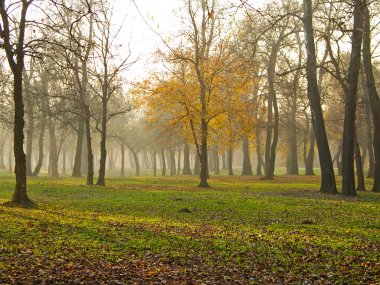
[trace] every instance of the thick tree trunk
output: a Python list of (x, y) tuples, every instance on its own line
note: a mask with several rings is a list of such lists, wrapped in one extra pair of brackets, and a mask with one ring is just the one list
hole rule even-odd
[(81, 171), (82, 165), (81, 166), (82, 156), (82, 151), (84, 132), (84, 121), (82, 117), (79, 117), (78, 127), (77, 132), (77, 136), (76, 149), (74, 162), (72, 176), (75, 177), (81, 177), (82, 173)]
[(374, 180), (372, 191), (375, 192), (380, 192), (380, 102), (376, 87), (376, 83), (373, 72), (372, 60), (371, 43), (371, 38), (370, 15), (367, 5), (364, 10), (364, 23), (363, 46), (363, 62), (366, 75), (366, 83), (368, 91), (368, 95), (371, 109), (372, 113), (373, 129), (373, 140), (374, 162), (373, 174)]
[(315, 136), (314, 131), (315, 130), (311, 129), (310, 138), (310, 144), (309, 149), (305, 162), (305, 175), (315, 175), (314, 170), (314, 158), (315, 140)]
[(348, 70), (348, 87), (345, 93), (345, 111), (343, 131), (342, 162), (342, 191), (343, 195), (350, 196), (356, 195), (355, 182), (354, 159), (355, 137), (355, 133), (356, 107), (358, 82), (361, 58), (362, 32), (363, 26), (363, 9), (360, 1), (354, 1), (354, 27), (351, 40), (352, 44), (350, 63)]
[(184, 155), (183, 166), (183, 170), (182, 174), (185, 175), (192, 175), (190, 165), (190, 147), (188, 143), (185, 143), (184, 146)]
[(132, 151), (133, 159), (134, 157), (135, 169), (135, 176), (140, 176), (140, 164), (139, 160), (138, 153), (134, 151)]
[(215, 175), (219, 175), (220, 173), (220, 166), (219, 153), (219, 149), (218, 145), (215, 145), (214, 147), (213, 145), (212, 152), (214, 164), (214, 171)]
[(23, 146), (24, 142), (24, 127), (25, 123), (24, 118), (24, 107), (22, 95), (22, 91), (23, 79), (22, 80), (23, 63), (22, 66), (16, 66), (13, 71), (14, 79), (13, 85), (14, 105), (15, 110), (14, 113), (14, 145), (15, 167), (16, 183), (15, 190), (13, 196), (12, 203), (19, 204), (25, 206), (33, 203), (32, 202), (27, 195), (26, 172), (26, 156), (24, 152)]
[(250, 158), (249, 141), (248, 137), (246, 136), (244, 136), (242, 142), (243, 158), (243, 162), (242, 175), (251, 176), (253, 175), (252, 167)]
[(305, 33), (307, 56), (307, 65), (306, 72), (308, 84), (307, 88), (311, 111), (312, 113), (312, 124), (313, 126), (317, 144), (321, 169), (321, 186), (320, 190), (322, 193), (335, 194), (337, 193), (336, 183), (335, 179), (333, 166), (328, 141), (323, 116), (320, 99), (320, 94), (318, 89), (317, 72), (316, 58), (313, 27), (312, 20), (312, 0), (303, 0), (304, 8), (304, 16), (303, 21)]

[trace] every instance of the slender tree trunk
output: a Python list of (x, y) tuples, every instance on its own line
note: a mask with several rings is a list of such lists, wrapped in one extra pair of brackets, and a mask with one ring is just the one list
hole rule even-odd
[(32, 100), (31, 96), (31, 92), (30, 79), (26, 71), (24, 71), (24, 76), (25, 86), (24, 90), (25, 92), (25, 98), (27, 109), (27, 113), (26, 111), (28, 122), (28, 126), (26, 132), (27, 139), (26, 152), (26, 172), (28, 176), (32, 176), (32, 167), (31, 162), (33, 145), (34, 125), (34, 112)]
[(230, 147), (229, 145), (227, 158), (228, 162), (228, 174), (230, 175), (234, 175), (233, 170), (233, 151), (231, 145)]
[(314, 158), (315, 140), (315, 134), (313, 128), (311, 129), (310, 138), (310, 144), (308, 153), (306, 158), (305, 165), (305, 175), (315, 175), (314, 170)]
[(8, 165), (8, 172), (11, 173), (15, 170), (13, 170), (12, 161), (12, 144), (10, 144), (9, 147)]
[(62, 156), (62, 174), (65, 175), (66, 175), (66, 149), (64, 146)]
[(81, 177), (82, 173), (81, 171), (82, 165), (81, 167), (82, 155), (82, 151), (84, 132), (84, 121), (82, 117), (79, 117), (77, 133), (77, 139), (75, 156), (72, 175), (74, 177)]
[(312, 0), (303, 0), (304, 8), (304, 16), (303, 21), (306, 41), (307, 59), (307, 65), (306, 72), (308, 84), (307, 88), (311, 111), (312, 113), (312, 123), (316, 139), (321, 167), (321, 186), (320, 190), (322, 193), (335, 194), (337, 193), (336, 183), (335, 179), (333, 166), (328, 141), (323, 116), (320, 99), (320, 94), (318, 89), (317, 72), (316, 58), (313, 27), (312, 20)]
[(204, 188), (208, 188), (209, 186), (208, 181), (207, 183), (208, 175), (208, 147), (207, 142), (208, 130), (208, 126), (205, 118), (201, 118), (201, 135), (200, 156), (200, 182), (198, 186)]
[(261, 129), (262, 128), (258, 127), (256, 129), (256, 145), (257, 163), (256, 174), (260, 176), (262, 175), (262, 168), (263, 164), (261, 152)]
[(120, 147), (121, 155), (121, 177), (125, 177), (125, 147), (124, 142), (121, 142), (120, 145), (121, 149)]
[(90, 110), (88, 105), (84, 106), (85, 112), (85, 131), (86, 135), (87, 151), (87, 181), (87, 185), (93, 185), (94, 167), (94, 159), (92, 149), (91, 129), (90, 120)]
[(243, 139), (242, 143), (243, 155), (243, 162), (242, 175), (252, 176), (253, 174), (251, 162), (250, 158), (249, 141), (248, 136), (244, 136)]
[(105, 100), (106, 95), (103, 95), (102, 114), (102, 128), (101, 132), (100, 151), (100, 155), (99, 174), (98, 179), (96, 185), (99, 186), (105, 186), (105, 178), (106, 164), (107, 152), (106, 148), (107, 128), (107, 103), (106, 98)]
[(213, 148), (212, 155), (213, 153), (213, 160), (215, 165), (214, 166), (214, 171), (215, 175), (219, 175), (220, 173), (220, 168), (219, 153), (219, 149), (218, 145), (215, 145)]
[(54, 124), (51, 119), (48, 126), (49, 136), (49, 140), (50, 148), (49, 157), (50, 161), (51, 175), (53, 177), (59, 177), (58, 166), (58, 152), (56, 138), (55, 132), (55, 128)]
[(192, 175), (190, 165), (190, 147), (188, 143), (186, 142), (184, 145), (184, 155), (183, 170), (182, 174), (185, 175)]
[(155, 149), (152, 155), (153, 155), (153, 175), (156, 176), (157, 174), (157, 154)]
[(199, 176), (200, 174), (200, 164), (199, 155), (196, 153), (194, 161), (194, 175)]
[(362, 34), (363, 22), (363, 9), (360, 0), (354, 2), (354, 27), (351, 40), (352, 44), (350, 63), (348, 70), (348, 87), (345, 93), (345, 111), (343, 131), (342, 162), (342, 191), (343, 195), (350, 196), (356, 195), (355, 182), (354, 159), (355, 137), (356, 104), (357, 98), (358, 80), (360, 67), (361, 57)]
[(39, 138), (39, 147), (38, 160), (36, 164), (35, 168), (33, 172), (33, 176), (38, 176), (43, 164), (44, 154), (44, 139), (46, 124), (46, 118), (44, 115), (41, 119), (40, 133)]
[(373, 72), (372, 58), (371, 45), (371, 37), (370, 16), (368, 6), (365, 6), (364, 13), (364, 23), (363, 46), (363, 62), (366, 75), (366, 82), (368, 93), (369, 100), (372, 113), (373, 129), (373, 142), (374, 162), (373, 175), (374, 179), (372, 191), (375, 192), (380, 192), (380, 102), (376, 87), (376, 83)]
[(164, 149), (161, 149), (161, 158), (162, 164), (161, 175), (164, 176), (166, 175), (166, 164), (165, 157), (165, 153)]
[(176, 168), (175, 155), (175, 151), (171, 148), (169, 148), (169, 152), (170, 166), (170, 176), (176, 175)]
[(364, 174), (362, 164), (362, 159), (360, 149), (360, 147), (357, 139), (356, 132), (355, 133), (355, 146), (354, 157), (355, 155), (356, 172), (358, 181), (358, 185), (357, 186), (356, 191), (365, 191), (365, 187)]
[(226, 153), (227, 152), (223, 151), (222, 156), (222, 170), (226, 170), (227, 168), (226, 157)]

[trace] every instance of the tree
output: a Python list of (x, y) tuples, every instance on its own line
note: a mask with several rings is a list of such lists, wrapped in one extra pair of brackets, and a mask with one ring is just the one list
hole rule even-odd
[(380, 192), (380, 100), (377, 92), (372, 62), (371, 41), (371, 30), (370, 21), (371, 19), (367, 2), (364, 8), (364, 29), (363, 40), (363, 63), (366, 76), (366, 82), (368, 93), (369, 100), (372, 113), (373, 125), (373, 149), (374, 153), (375, 161), (373, 172), (374, 181), (372, 191), (375, 192)]
[(324, 121), (321, 105), (319, 89), (318, 89), (316, 57), (314, 37), (314, 32), (312, 18), (313, 13), (312, 0), (304, 0), (303, 2), (304, 12), (303, 21), (307, 54), (307, 58), (306, 73), (308, 84), (307, 88), (309, 101), (312, 114), (312, 123), (317, 143), (318, 150), (321, 167), (321, 186), (320, 190), (322, 193), (335, 194), (337, 193), (336, 184), (331, 156)]
[(19, 19), (16, 24), (16, 28), (11, 26), (14, 15), (10, 12), (15, 10), (13, 9), (8, 9), (5, 3), (5, 0), (0, 0), (0, 11), (1, 19), (0, 32), (1, 36), (0, 47), (4, 49), (6, 54), (9, 65), (13, 74), (13, 96), (15, 109), (14, 116), (14, 147), (15, 163), (16, 185), (12, 200), (12, 203), (24, 206), (34, 205), (27, 195), (26, 172), (26, 156), (23, 149), (24, 139), (24, 127), (25, 123), (24, 116), (23, 89), (23, 76), (25, 52), (25, 42), (26, 20), (27, 12), (33, 0), (22, 0), (17, 3), (20, 7), (21, 11), (19, 15)]

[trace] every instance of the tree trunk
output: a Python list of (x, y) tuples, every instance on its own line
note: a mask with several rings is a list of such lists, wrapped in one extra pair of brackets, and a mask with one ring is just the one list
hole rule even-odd
[(90, 117), (91, 119), (89, 106), (85, 105), (87, 106), (84, 106), (85, 112), (85, 127), (87, 151), (87, 182), (86, 180), (87, 185), (93, 185), (94, 167), (94, 161), (92, 149), (91, 130), (90, 119)]
[(171, 148), (169, 148), (170, 167), (170, 176), (172, 176), (176, 175), (176, 166), (175, 155), (175, 151)]
[(185, 141), (184, 148), (184, 157), (183, 166), (183, 170), (182, 174), (185, 175), (192, 175), (190, 165), (190, 147), (188, 143), (186, 142)]
[(79, 117), (78, 127), (77, 132), (77, 139), (75, 156), (72, 175), (74, 177), (81, 177), (82, 173), (81, 171), (82, 165), (81, 167), (82, 155), (82, 151), (84, 132), (84, 121), (82, 117)]
[(242, 175), (252, 176), (253, 174), (251, 162), (250, 158), (249, 141), (248, 136), (244, 136), (243, 139), (242, 143), (243, 155), (243, 162)]
[(263, 164), (261, 152), (261, 129), (262, 128), (258, 127), (256, 129), (256, 147), (257, 159), (257, 163), (256, 174), (260, 176), (262, 175), (262, 168)]
[(55, 128), (54, 124), (51, 119), (48, 125), (49, 137), (50, 150), (49, 155), (51, 171), (51, 176), (54, 177), (59, 177), (58, 166), (58, 152), (56, 138), (55, 132)]
[(342, 162), (342, 191), (343, 195), (350, 196), (356, 195), (355, 182), (354, 159), (355, 137), (356, 104), (357, 98), (358, 81), (361, 58), (362, 32), (363, 24), (363, 9), (361, 4), (359, 1), (355, 1), (354, 10), (354, 27), (351, 40), (352, 44), (350, 63), (348, 70), (348, 87), (345, 93), (345, 111), (343, 131)]
[(102, 114), (102, 119), (100, 149), (100, 155), (99, 174), (98, 179), (96, 185), (99, 186), (105, 186), (105, 178), (106, 164), (107, 152), (106, 148), (107, 128), (107, 102), (105, 98), (105, 95), (103, 95)]
[(200, 156), (200, 182), (198, 186), (202, 188), (208, 188), (209, 186), (208, 182), (207, 181), (209, 173), (208, 172), (208, 147), (207, 142), (208, 130), (208, 126), (205, 118), (201, 118), (201, 135)]
[(24, 118), (24, 107), (22, 95), (23, 90), (22, 89), (23, 81), (22, 77), (23, 65), (21, 66), (16, 66), (13, 71), (14, 79), (13, 85), (14, 105), (15, 110), (14, 113), (14, 145), (15, 167), (16, 183), (15, 190), (13, 196), (12, 203), (19, 204), (25, 206), (32, 203), (27, 194), (26, 173), (26, 156), (24, 152), (23, 146), (24, 142), (24, 127), (25, 123)]
[(200, 174), (200, 162), (198, 153), (195, 154), (194, 169), (194, 175), (199, 176)]
[(228, 151), (227, 157), (228, 163), (228, 174), (230, 175), (234, 175), (233, 170), (233, 151), (231, 146), (229, 146)]
[(153, 157), (153, 175), (156, 176), (157, 174), (157, 160), (156, 155), (157, 157), (156, 151), (157, 150), (155, 150), (152, 155)]
[(373, 129), (373, 142), (374, 162), (373, 175), (374, 179), (372, 191), (375, 192), (380, 192), (380, 102), (378, 94), (376, 88), (376, 83), (373, 72), (372, 58), (371, 45), (371, 37), (370, 16), (368, 6), (366, 6), (364, 10), (364, 23), (363, 46), (363, 63), (366, 75), (366, 83), (368, 91), (368, 95), (371, 109), (372, 113)]
[(355, 133), (355, 150), (354, 157), (355, 155), (356, 172), (358, 181), (358, 185), (357, 186), (356, 191), (365, 191), (365, 187), (364, 174), (362, 164), (362, 159), (360, 149), (360, 147), (357, 139), (356, 132)]
[(165, 157), (165, 153), (164, 149), (161, 149), (161, 158), (162, 164), (161, 175), (164, 176), (166, 175), (166, 164)]
[(124, 142), (122, 142), (120, 143), (121, 159), (121, 174), (120, 172), (121, 177), (125, 177), (125, 147)]
[(39, 149), (38, 160), (32, 175), (34, 176), (38, 176), (43, 164), (44, 154), (44, 139), (46, 124), (46, 118), (44, 115), (41, 119), (40, 133), (39, 138)]
[(134, 151), (132, 151), (133, 159), (134, 157), (135, 169), (135, 176), (140, 176), (140, 165), (139, 160), (138, 153)]
[(316, 58), (313, 27), (312, 20), (312, 0), (303, 0), (304, 8), (304, 16), (303, 21), (305, 33), (307, 56), (307, 60), (306, 75), (308, 84), (307, 88), (309, 101), (312, 114), (312, 124), (313, 126), (317, 144), (321, 169), (321, 186), (320, 190), (322, 193), (337, 194), (336, 184), (331, 156), (322, 111), (320, 99), (320, 94), (318, 89), (317, 72)]
[(226, 170), (227, 168), (226, 157), (226, 153), (227, 152), (223, 151), (222, 156), (222, 170)]
[(218, 145), (215, 145), (213, 148), (212, 152), (213, 156), (214, 166), (214, 171), (215, 175), (219, 175), (220, 173), (220, 168), (219, 153), (219, 149)]
[(66, 149), (64, 146), (62, 156), (62, 174), (65, 175), (66, 175)]
[(313, 129), (311, 129), (310, 138), (310, 144), (309, 149), (305, 162), (305, 175), (315, 175), (313, 167), (314, 165), (314, 158), (315, 140), (315, 134)]
[(31, 92), (30, 79), (26, 71), (24, 71), (24, 75), (25, 87), (24, 89), (25, 93), (25, 98), (27, 110), (26, 115), (27, 113), (28, 125), (26, 132), (27, 139), (26, 152), (26, 172), (28, 176), (32, 176), (32, 166), (31, 162), (32, 156), (33, 143), (34, 127), (34, 110), (32, 101)]

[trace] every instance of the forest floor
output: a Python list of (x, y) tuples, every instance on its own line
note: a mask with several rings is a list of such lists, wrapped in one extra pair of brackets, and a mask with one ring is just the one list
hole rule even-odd
[[(34, 209), (11, 208), (0, 205), (0, 284), (380, 284), (380, 195), (363, 191), (353, 198), (326, 195), (319, 193), (319, 177), (291, 177), (279, 176), (273, 181), (260, 181), (257, 177), (221, 176), (210, 179), (211, 188), (205, 190), (197, 188), (197, 178), (181, 177), (147, 177), (109, 178), (107, 187), (87, 187), (84, 179), (63, 178), (55, 179), (45, 177), (28, 179), (30, 198), (39, 205)], [(11, 175), (0, 174), (0, 204), (10, 200), (13, 191), (14, 179)]]

